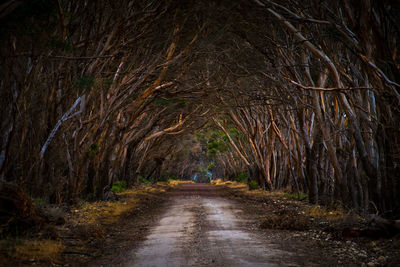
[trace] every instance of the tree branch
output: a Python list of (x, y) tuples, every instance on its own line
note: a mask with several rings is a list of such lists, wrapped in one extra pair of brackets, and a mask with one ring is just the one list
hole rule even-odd
[[(70, 119), (83, 112), (83, 111), (85, 104), (86, 96), (84, 95), (82, 96), (77, 98), (74, 103), (69, 110), (65, 113), (64, 114), (53, 129), (42, 148), (40, 154), (40, 158), (43, 159), (45, 153), (48, 147), (55, 136), (62, 123), (63, 122)], [(80, 110), (72, 115), (70, 117), (70, 115), (75, 109), (77, 107), (79, 103), (81, 103)]]

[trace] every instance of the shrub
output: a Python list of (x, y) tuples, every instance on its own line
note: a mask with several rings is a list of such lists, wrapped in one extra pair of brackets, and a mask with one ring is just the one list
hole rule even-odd
[(167, 172), (163, 172), (158, 179), (159, 182), (167, 182), (169, 179), (169, 174)]
[(142, 184), (149, 184), (152, 179), (151, 177), (147, 178), (146, 177), (146, 176), (139, 175), (138, 180), (139, 178), (139, 183)]
[(215, 163), (211, 162), (207, 167), (208, 172), (209, 171), (213, 171), (211, 170), (216, 167)]
[(127, 185), (126, 181), (117, 181), (115, 182), (114, 182), (111, 190), (115, 193), (119, 193), (123, 192), (127, 189)]
[(253, 190), (258, 189), (258, 185), (257, 181), (251, 181), (248, 183), (249, 189), (249, 190)]
[(234, 178), (234, 181), (238, 182), (242, 182), (246, 183), (249, 179), (249, 175), (243, 172), (242, 171), (239, 175)]

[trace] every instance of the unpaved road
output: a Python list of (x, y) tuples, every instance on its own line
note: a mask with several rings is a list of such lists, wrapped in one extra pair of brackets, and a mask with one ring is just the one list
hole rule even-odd
[(185, 184), (178, 190), (174, 192), (167, 209), (160, 217), (159, 221), (150, 229), (147, 239), (134, 249), (128, 253), (124, 266), (249, 266), (298, 266), (294, 260), (293, 253), (280, 249), (255, 231), (251, 231), (248, 226), (248, 216), (239, 203), (218, 196), (210, 185), (204, 184)]

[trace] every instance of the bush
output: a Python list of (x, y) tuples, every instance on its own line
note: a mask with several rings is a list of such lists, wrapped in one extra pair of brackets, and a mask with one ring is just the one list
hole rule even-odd
[(242, 182), (246, 183), (249, 179), (249, 175), (245, 173), (241, 172), (239, 175), (234, 178), (234, 181), (238, 182)]
[(169, 179), (169, 175), (167, 173), (163, 173), (157, 180), (159, 182), (167, 182)]
[(257, 181), (250, 181), (248, 184), (249, 190), (253, 190), (258, 189), (258, 185)]
[(208, 172), (209, 171), (213, 171), (211, 170), (216, 167), (215, 163), (211, 162), (207, 167)]
[(127, 185), (126, 181), (117, 181), (115, 182), (114, 182), (111, 190), (115, 193), (119, 193), (123, 192), (127, 189)]
[(145, 177), (141, 175), (139, 175), (138, 180), (139, 178), (139, 183), (142, 184), (149, 184), (152, 179), (150, 176), (148, 179)]

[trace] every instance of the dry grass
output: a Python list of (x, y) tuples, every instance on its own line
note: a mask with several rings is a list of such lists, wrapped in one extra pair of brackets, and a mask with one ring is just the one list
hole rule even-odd
[(25, 262), (58, 262), (60, 254), (64, 249), (64, 247), (60, 241), (50, 240), (46, 240), (13, 239), (6, 239), (0, 241), (0, 249), (3, 254), (7, 255), (8, 259), (5, 259), (5, 261), (9, 260), (11, 263), (17, 261), (22, 263)]
[(308, 206), (305, 210), (306, 215), (316, 218), (325, 219), (329, 221), (338, 221), (344, 219), (347, 215), (347, 214), (344, 209), (338, 208), (333, 209), (325, 207), (324, 207), (317, 205), (309, 207)]
[(330, 208), (317, 205), (313, 206), (308, 205), (307, 202), (301, 202), (295, 199), (286, 197), (289, 194), (282, 191), (265, 191), (261, 189), (249, 190), (246, 183), (242, 183), (230, 181), (224, 181), (221, 179), (211, 181), (212, 184), (232, 190), (234, 196), (254, 201), (262, 202), (265, 204), (266, 210), (260, 226), (266, 229), (297, 230), (306, 230), (310, 228), (313, 221), (313, 218), (326, 220), (335, 223), (342, 222), (347, 219), (348, 215), (346, 211), (340, 207)]
[(221, 179), (215, 179), (217, 180), (212, 180), (210, 183), (214, 185), (223, 186), (225, 186), (234, 189), (247, 189), (248, 187), (246, 183), (242, 183), (233, 181), (224, 181)]
[(89, 225), (96, 225), (100, 222), (103, 224), (111, 224), (117, 221), (121, 215), (137, 207), (138, 204), (142, 198), (146, 198), (150, 194), (159, 193), (163, 193), (172, 187), (178, 186), (178, 185), (186, 181), (170, 181), (167, 183), (159, 183), (155, 186), (147, 185), (132, 189), (129, 189), (121, 193), (116, 193), (120, 200), (105, 202), (101, 201), (95, 202), (82, 202), (79, 207), (73, 210), (74, 216), (70, 219)]
[[(154, 198), (154, 194), (161, 194), (174, 187), (185, 182), (179, 181), (172, 181), (165, 183), (159, 183), (156, 185), (147, 185), (127, 190), (121, 193), (117, 193), (119, 201), (107, 201), (89, 202), (83, 201), (69, 212), (62, 215), (66, 220), (66, 224), (58, 227), (58, 231), (63, 232), (71, 232), (77, 242), (74, 250), (80, 250), (84, 251), (84, 247), (79, 247), (85, 245), (86, 240), (101, 239), (106, 237), (107, 227), (117, 222), (125, 214), (140, 206), (140, 203), (149, 199)], [(10, 266), (17, 262), (20, 264), (42, 264), (47, 266), (55, 263), (60, 262), (61, 256), (65, 248), (62, 240), (36, 239), (38, 240), (15, 238), (0, 240), (0, 266)]]
[(217, 180), (212, 180), (210, 183), (214, 185), (227, 187), (228, 188), (238, 190), (245, 194), (245, 195), (261, 197), (279, 197), (283, 196), (284, 193), (279, 191), (267, 191), (260, 189), (253, 190), (249, 190), (247, 183), (232, 181), (224, 181), (221, 179), (215, 179)]
[(191, 183), (195, 183), (192, 181), (187, 181), (173, 180), (169, 180), (169, 185), (173, 186), (173, 187), (177, 186), (181, 184)]

